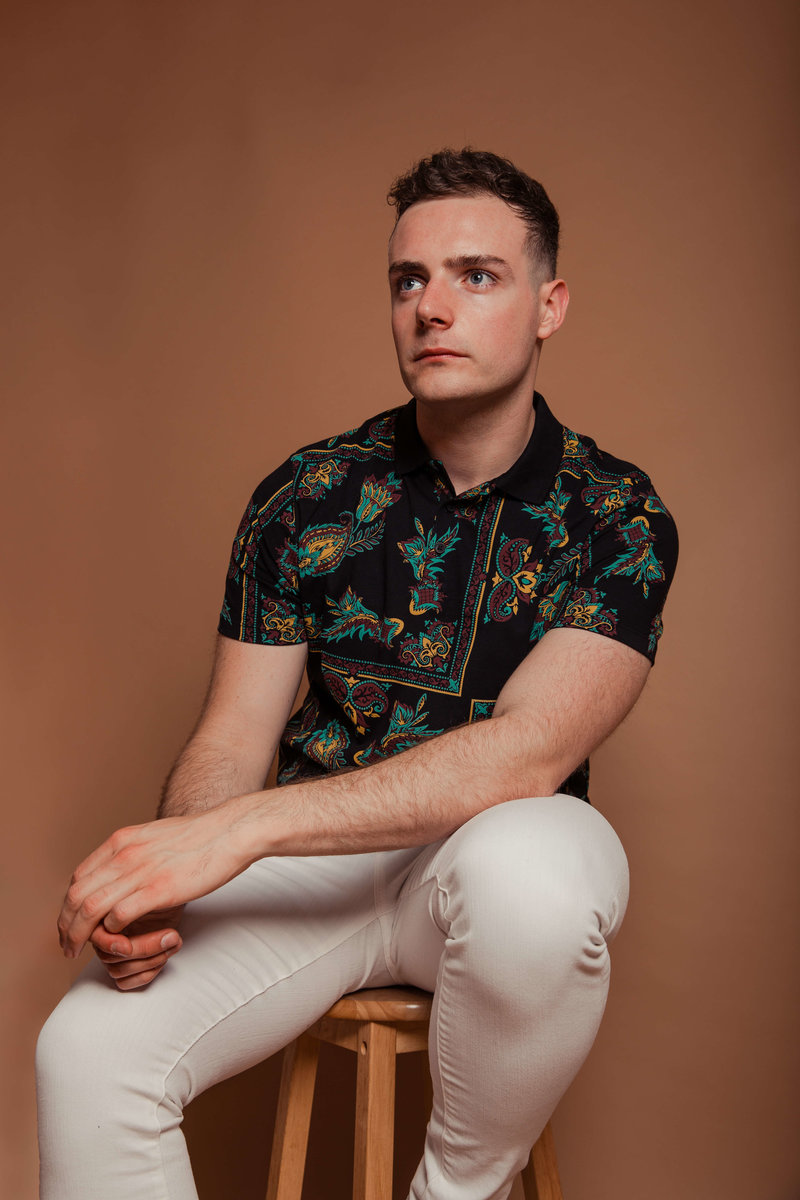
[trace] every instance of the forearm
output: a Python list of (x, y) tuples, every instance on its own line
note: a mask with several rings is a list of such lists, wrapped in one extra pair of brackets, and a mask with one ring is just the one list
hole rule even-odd
[(361, 771), (235, 798), (224, 817), (238, 856), (247, 863), (267, 855), (350, 853), (425, 844), (448, 835), (482, 810), (511, 799), (553, 794), (564, 779), (609, 735), (633, 705), (646, 680), (650, 662), (635, 651), (585, 631), (559, 630), (549, 633), (510, 678), (498, 698), (492, 719), (460, 727)]
[[(549, 632), (515, 671), (499, 695), (492, 719), (458, 728), (363, 770), (267, 791), (260, 790), (278, 735), (264, 737), (257, 720), (222, 722), (218, 740), (207, 740), (208, 724), (197, 733), (177, 764), (168, 788), (163, 820), (116, 831), (76, 869), (59, 920), (62, 945), (67, 956), (75, 956), (101, 921), (109, 933), (119, 932), (145, 914), (207, 895), (264, 856), (348, 853), (420, 845), (442, 838), (488, 807), (519, 797), (553, 794), (561, 781), (620, 723), (642, 689), (650, 664), (639, 652), (586, 631), (557, 630)], [(237, 754), (240, 743), (259, 749)]]
[(552, 794), (559, 781), (544, 755), (538, 752), (524, 720), (518, 716), (508, 716), (455, 729), (365, 769), (235, 798), (230, 808), (231, 833), (249, 862), (268, 855), (302, 855), (352, 853), (425, 844), (447, 835), (485, 808), (522, 795)]
[(215, 808), (233, 797), (261, 789), (264, 783), (266, 768), (262, 757), (248, 754), (245, 748), (198, 733), (188, 743), (178, 758), (165, 783), (158, 810), (158, 818), (199, 814)]
[[(208, 786), (208, 767), (195, 738), (181, 757), (170, 790), (171, 802), (192, 804), (192, 812), (117, 831), (76, 869), (58, 922), (63, 949), (69, 957), (76, 955), (101, 920), (109, 934), (119, 933), (146, 913), (184, 903), (217, 889), (258, 859), (272, 855), (303, 855), (349, 853), (422, 844), (444, 836), (483, 809), (513, 797), (546, 789), (547, 783), (519, 785), (522, 726), (516, 718), (500, 719), (457, 729), (362, 771), (266, 791), (250, 791), (221, 802), (222, 791), (232, 787), (234, 777), (223, 763), (214, 784)], [(204, 791), (192, 784), (195, 762), (200, 764)]]

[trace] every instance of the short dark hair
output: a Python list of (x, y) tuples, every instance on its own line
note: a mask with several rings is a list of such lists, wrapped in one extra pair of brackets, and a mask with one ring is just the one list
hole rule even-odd
[(526, 248), (533, 259), (548, 270), (551, 278), (555, 278), (559, 240), (559, 217), (543, 186), (518, 168), (509, 160), (487, 151), (478, 151), (466, 146), (461, 150), (445, 148), (418, 162), (407, 172), (395, 180), (387, 196), (388, 203), (395, 207), (397, 221), (409, 207), (418, 202), (444, 196), (490, 194), (502, 200), (523, 219), (528, 229)]

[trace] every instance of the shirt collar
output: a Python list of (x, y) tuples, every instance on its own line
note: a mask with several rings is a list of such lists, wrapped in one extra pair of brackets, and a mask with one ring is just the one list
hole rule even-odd
[(416, 423), (414, 397), (409, 402), (397, 411), (395, 426), (395, 463), (397, 472), (402, 475), (407, 474), (431, 462), (431, 455), (419, 435)]
[[(529, 503), (541, 503), (546, 499), (563, 456), (563, 428), (553, 415), (541, 394), (535, 391), (533, 401), (536, 416), (533, 432), (522, 454), (508, 470), (490, 482), (494, 488)], [(404, 475), (432, 462), (431, 455), (418, 433), (415, 415), (415, 402), (413, 398), (405, 406), (398, 410), (395, 427), (395, 465), (399, 474)]]

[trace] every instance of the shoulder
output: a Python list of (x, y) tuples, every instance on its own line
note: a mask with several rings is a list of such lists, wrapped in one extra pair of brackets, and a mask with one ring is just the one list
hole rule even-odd
[[(592, 438), (564, 429), (564, 454), (558, 477), (565, 481), (564, 491), (570, 493), (573, 510), (571, 528), (583, 548), (588, 568), (605, 595), (613, 597), (621, 614), (625, 593), (637, 596), (637, 606), (649, 599), (660, 611), (676, 569), (679, 547), (677, 530), (674, 520), (648, 474), (638, 466), (601, 449)], [(646, 653), (652, 658), (655, 649), (652, 630)]]
[(647, 576), (644, 596), (650, 591), (650, 579), (658, 578), (668, 588), (675, 571), (678, 557), (678, 537), (675, 522), (647, 472), (633, 463), (601, 448), (593, 438), (560, 425), (561, 455), (549, 495), (544, 504), (525, 506), (527, 512), (544, 520), (551, 533), (551, 544), (555, 552), (554, 567), (557, 573), (568, 564), (580, 564), (581, 572), (611, 571), (618, 585), (623, 583), (622, 574), (637, 578)]
[(397, 415), (401, 411), (400, 407), (387, 410), (369, 418), (357, 427), (308, 444), (299, 448), (260, 482), (253, 495), (253, 502), (258, 508), (279, 497), (285, 501), (288, 497), (312, 498), (341, 482), (350, 472), (352, 465), (394, 460), (395, 451), (395, 428)]
[(563, 455), (559, 470), (560, 475), (572, 476), (580, 484), (582, 492), (588, 489), (585, 499), (597, 508), (601, 496), (605, 496), (610, 504), (638, 494), (644, 495), (654, 489), (649, 475), (640, 467), (601, 448), (593, 438), (563, 426)]
[(664, 533), (675, 530), (675, 523), (664, 502), (657, 492), (649, 475), (642, 468), (599, 447), (592, 438), (563, 427), (563, 455), (558, 474), (559, 479), (579, 500), (587, 515), (601, 526), (640, 513), (656, 518), (656, 523)]

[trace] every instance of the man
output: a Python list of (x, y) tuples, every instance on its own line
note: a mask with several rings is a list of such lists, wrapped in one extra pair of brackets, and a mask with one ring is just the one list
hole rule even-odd
[[(534, 388), (541, 346), (564, 322), (569, 292), (556, 273), (558, 218), (542, 187), (497, 155), (467, 151), (435, 154), (397, 181), (390, 195), (399, 215), (389, 245), (392, 326), (401, 374), (414, 399), (341, 436), (300, 450), (257, 489), (235, 540), (211, 686), (198, 726), (169, 778), (158, 822), (116, 832), (76, 870), (59, 921), (62, 948), (71, 958), (89, 941), (102, 961), (79, 980), (44, 1029), (39, 1049), (44, 1197), (190, 1197), (196, 1195), (179, 1126), (183, 1105), (203, 1088), (276, 1052), (347, 990), (399, 981), (436, 991), (431, 1043), (434, 1107), (413, 1200), (486, 1200), (505, 1197), (532, 1144), (591, 1046), (603, 1011), (609, 975), (607, 944), (623, 919), (628, 871), (616, 834), (586, 801), (586, 756), (622, 721), (643, 688), (661, 629), (660, 613), (677, 556), (674, 526), (646, 476), (558, 424)], [(280, 740), (280, 788), (263, 791), (265, 775)], [(286, 722), (305, 668), (310, 690), (299, 712)]]

